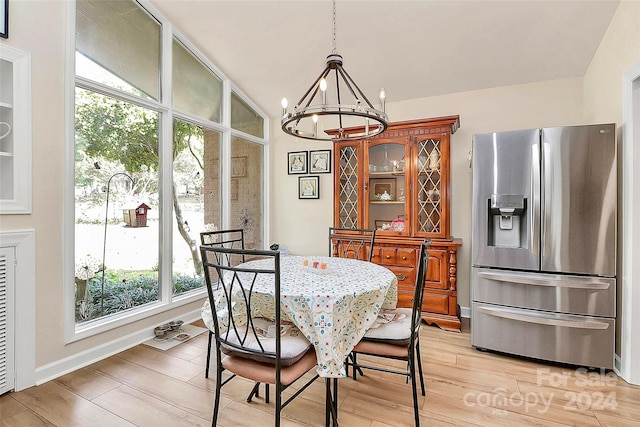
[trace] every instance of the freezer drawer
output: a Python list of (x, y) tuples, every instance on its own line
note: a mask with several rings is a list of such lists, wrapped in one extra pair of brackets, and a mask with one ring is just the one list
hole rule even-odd
[(505, 307), (479, 303), (472, 303), (472, 345), (479, 348), (545, 360), (582, 366), (612, 369), (614, 365), (614, 354), (615, 320), (610, 318), (602, 318), (568, 315)]
[(572, 314), (608, 317), (615, 317), (616, 282), (614, 278), (575, 276), (509, 271), (503, 270), (478, 268), (474, 267), (472, 271), (473, 291), (473, 301), (501, 305)]

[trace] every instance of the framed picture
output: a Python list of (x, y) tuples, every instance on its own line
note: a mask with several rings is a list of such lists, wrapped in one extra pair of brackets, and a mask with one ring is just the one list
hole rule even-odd
[(0, 37), (4, 38), (8, 38), (8, 4), (9, 0), (0, 0), (1, 4), (0, 5)]
[(288, 174), (304, 174), (308, 173), (308, 166), (307, 151), (300, 151), (298, 152), (288, 152)]
[(246, 165), (247, 157), (235, 157), (231, 159), (231, 176), (235, 178), (238, 177), (246, 177)]
[(309, 157), (310, 173), (331, 173), (331, 150), (316, 150), (309, 152)]
[(319, 199), (319, 176), (306, 176), (304, 177), (299, 177), (299, 199)]
[[(397, 195), (395, 194), (396, 188), (396, 178), (370, 178), (370, 182), (369, 201), (395, 201)], [(389, 198), (385, 197), (382, 197), (385, 193), (389, 195)]]

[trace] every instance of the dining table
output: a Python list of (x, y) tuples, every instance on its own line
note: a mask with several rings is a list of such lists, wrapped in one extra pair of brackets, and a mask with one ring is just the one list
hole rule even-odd
[[(346, 376), (345, 359), (376, 320), (381, 310), (394, 309), (397, 303), (397, 279), (395, 274), (385, 267), (366, 261), (348, 258), (288, 255), (280, 257), (281, 320), (292, 322), (306, 337), (315, 348), (318, 364), (317, 371), (320, 376), (338, 378)], [(273, 276), (263, 275), (254, 286), (251, 302), (251, 315), (273, 319), (275, 313)], [(210, 304), (207, 298), (200, 313), (206, 326), (213, 331), (213, 320)], [(273, 258), (243, 262), (243, 267), (256, 268), (272, 268)]]

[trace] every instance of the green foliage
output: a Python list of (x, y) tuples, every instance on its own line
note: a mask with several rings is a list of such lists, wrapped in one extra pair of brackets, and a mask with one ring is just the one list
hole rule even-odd
[[(76, 309), (76, 319), (78, 323), (115, 313), (152, 302), (158, 301), (158, 282), (156, 276), (138, 272), (125, 279), (108, 269), (105, 273), (104, 286), (104, 301), (100, 298), (102, 285), (102, 278), (99, 274), (88, 281), (89, 292), (91, 296), (91, 300), (81, 300)], [(173, 279), (174, 294), (178, 294), (203, 287), (203, 278), (176, 274)], [(104, 312), (100, 313), (102, 303), (104, 307)]]
[(200, 288), (200, 287), (204, 286), (204, 277), (194, 277), (181, 274), (175, 274), (173, 280), (173, 288), (175, 294), (180, 294), (191, 290)]

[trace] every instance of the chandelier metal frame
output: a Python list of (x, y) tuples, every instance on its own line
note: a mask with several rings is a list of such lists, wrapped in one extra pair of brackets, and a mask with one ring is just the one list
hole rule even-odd
[[(384, 102), (386, 95), (383, 88), (380, 93), (381, 110), (376, 109), (343, 67), (343, 57), (336, 52), (336, 23), (335, 0), (333, 0), (333, 52), (327, 56), (326, 67), (289, 113), (287, 109), (287, 100), (283, 97), (282, 104), (283, 110), (281, 124), (284, 132), (295, 137), (313, 140), (322, 141), (355, 140), (373, 136), (384, 132), (388, 126), (388, 117), (384, 110), (385, 106)], [(338, 129), (330, 135), (319, 135), (317, 129), (317, 122), (323, 116), (337, 116)], [(359, 130), (351, 132), (343, 127), (348, 117), (363, 118), (362, 124), (358, 126), (349, 126)], [(335, 99), (338, 104), (327, 104), (328, 80), (335, 82)], [(353, 97), (353, 101), (347, 104), (343, 103), (340, 86), (347, 89)], [(333, 73), (335, 78), (329, 77)]]

